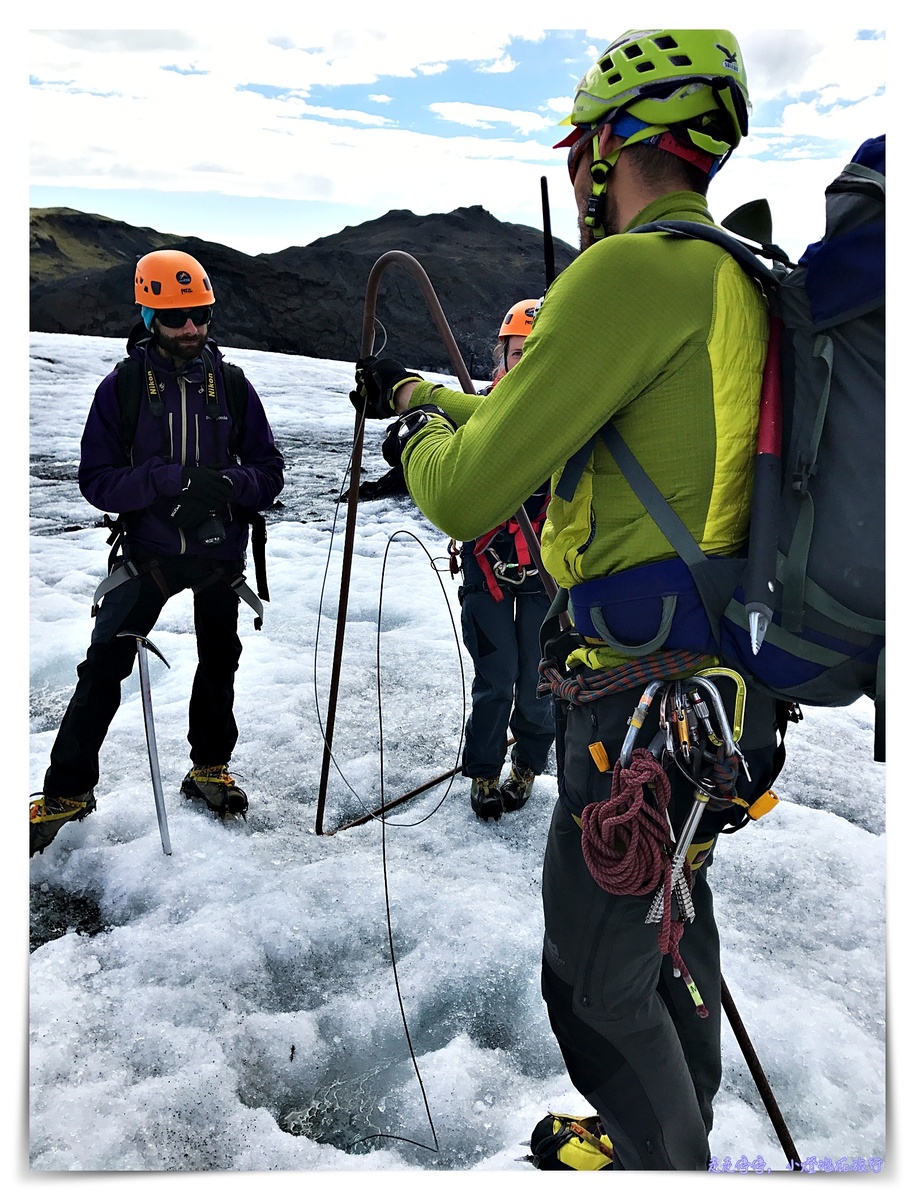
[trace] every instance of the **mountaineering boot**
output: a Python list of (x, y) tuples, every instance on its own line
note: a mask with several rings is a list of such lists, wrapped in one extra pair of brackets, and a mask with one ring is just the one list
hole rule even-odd
[(533, 769), (517, 764), (513, 759), (509, 777), (501, 788), (503, 807), (506, 812), (516, 811), (524, 806), (532, 793), (536, 775)]
[(501, 817), (503, 810), (502, 796), (499, 786), (499, 776), (492, 778), (473, 778), (471, 792), (471, 805), (475, 814), (483, 820), (493, 819), (497, 820)]
[(30, 857), (37, 852), (41, 853), (53, 840), (64, 823), (73, 820), (81, 820), (96, 809), (95, 791), (91, 790), (73, 797), (46, 797), (40, 794), (36, 797), (30, 798)]
[(612, 1143), (607, 1134), (603, 1132), (598, 1115), (576, 1117), (566, 1114), (550, 1113), (535, 1126), (530, 1139), (531, 1155), (527, 1157), (539, 1170), (596, 1170), (611, 1166), (613, 1160)]
[(223, 764), (214, 766), (195, 766), (188, 773), (182, 782), (180, 790), (182, 794), (190, 798), (204, 800), (209, 810), (220, 817), (233, 816), (245, 816), (248, 806), (247, 794), (236, 785), (234, 778), (228, 773), (227, 766)]

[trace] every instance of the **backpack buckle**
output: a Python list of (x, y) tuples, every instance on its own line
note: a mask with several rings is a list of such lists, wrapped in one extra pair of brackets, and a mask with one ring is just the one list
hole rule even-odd
[(796, 491), (802, 496), (807, 494), (809, 489), (809, 481), (812, 476), (816, 474), (817, 468), (816, 463), (810, 464), (801, 464), (798, 470), (795, 471), (792, 484), (792, 490)]

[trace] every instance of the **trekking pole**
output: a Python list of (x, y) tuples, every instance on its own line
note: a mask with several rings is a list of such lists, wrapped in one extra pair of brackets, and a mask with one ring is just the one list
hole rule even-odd
[[(360, 471), (365, 418), (357, 411), (353, 450), (350, 468), (350, 482), (334, 649), (324, 735), (324, 746), (315, 825), (316, 834), (322, 833), (333, 738), (349, 590), (358, 498), (358, 476)], [(360, 356), (367, 357), (373, 352), (375, 333), (375, 313), (380, 280), (387, 267), (397, 262), (410, 272), (418, 284), (449, 357), (455, 375), (465, 393), (474, 395), (475, 389), (449, 325), (427, 273), (413, 256), (403, 251), (391, 250), (380, 256), (371, 269), (367, 280)], [(543, 566), (539, 542), (523, 504), (515, 515), (548, 596), (555, 598), (558, 588)]]
[(136, 640), (146, 736), (154, 797), (163, 852), (168, 856), (172, 853), (169, 835), (156, 746), (149, 671), (147, 655), (147, 648), (157, 655), (170, 670), (170, 665), (154, 644), (142, 635), (126, 631), (118, 634), (117, 637), (132, 637)]

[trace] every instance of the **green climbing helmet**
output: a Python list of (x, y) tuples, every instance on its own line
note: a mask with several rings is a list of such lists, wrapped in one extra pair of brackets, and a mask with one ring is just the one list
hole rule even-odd
[(558, 145), (570, 145), (585, 131), (613, 122), (624, 113), (636, 120), (625, 125), (626, 145), (645, 140), (674, 127), (700, 151), (718, 158), (726, 157), (747, 133), (749, 97), (743, 57), (734, 35), (725, 30), (663, 30), (628, 31), (611, 44), (582, 78), (577, 89), (571, 114), (562, 123), (578, 127)]

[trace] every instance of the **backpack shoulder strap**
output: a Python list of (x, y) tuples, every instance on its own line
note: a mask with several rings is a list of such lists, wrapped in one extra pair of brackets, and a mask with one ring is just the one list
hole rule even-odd
[(137, 427), (142, 387), (142, 368), (139, 361), (127, 356), (116, 365), (116, 390), (120, 409), (122, 433), (124, 446), (129, 456), (131, 451)]
[[(135, 437), (144, 382), (142, 365), (133, 357), (126, 357), (116, 364), (116, 384), (125, 446), (129, 452)], [(247, 405), (247, 383), (243, 370), (234, 364), (223, 361), (222, 366), (225, 383), (227, 404), (232, 424), (231, 443), (237, 441), (238, 432), (243, 424)]]
[(229, 444), (230, 453), (236, 454), (240, 431), (243, 426), (246, 412), (248, 395), (246, 378), (242, 369), (234, 364), (223, 360), (221, 364), (225, 386), (227, 404), (231, 421)]
[(767, 253), (767, 247), (757, 250), (719, 227), (698, 222), (670, 220), (654, 222), (636, 227), (629, 233), (662, 232), (682, 238), (692, 238), (711, 242), (730, 253), (751, 278), (757, 279), (767, 291), (778, 286), (781, 276), (761, 262), (759, 255)]
[[(853, 176), (866, 185), (863, 190), (868, 191), (870, 194), (885, 198), (886, 187), (885, 174), (862, 163), (852, 161), (843, 168), (842, 176)], [(844, 190), (840, 177), (833, 186), (837, 190)]]
[[(233, 363), (223, 360), (221, 364), (225, 385), (227, 404), (231, 420), (229, 443), (230, 454), (235, 455), (247, 408), (248, 390), (246, 377), (242, 369)], [(250, 525), (252, 554), (258, 597), (270, 601), (266, 570), (266, 543), (267, 537), (266, 522), (263, 514), (251, 509), (244, 514)]]
[[(769, 253), (773, 247), (762, 248), (757, 252), (749, 245), (716, 226), (690, 221), (669, 220), (653, 222), (638, 226), (628, 232), (634, 234), (662, 232), (674, 237), (704, 240), (717, 245), (731, 254), (748, 275), (760, 283), (766, 293), (771, 296), (779, 286), (785, 267), (781, 260), (786, 257), (776, 247), (773, 256), (780, 263), (775, 271), (759, 260), (758, 253)], [(554, 492), (561, 500), (571, 500), (594, 448), (596, 436), (582, 446), (566, 463)], [(604, 429), (598, 431), (613, 456), (617, 458), (618, 443), (611, 444)], [(623, 472), (631, 485), (630, 473), (624, 468)], [(649, 508), (649, 512), (657, 519), (656, 513)], [(639, 465), (632, 455), (632, 464)]]
[(116, 389), (120, 411), (124, 446), (126, 453), (130, 457), (136, 433), (142, 399), (146, 396), (152, 412), (156, 416), (161, 416), (164, 410), (154, 373), (151, 368), (144, 369), (140, 362), (132, 357), (127, 357), (116, 364)]

